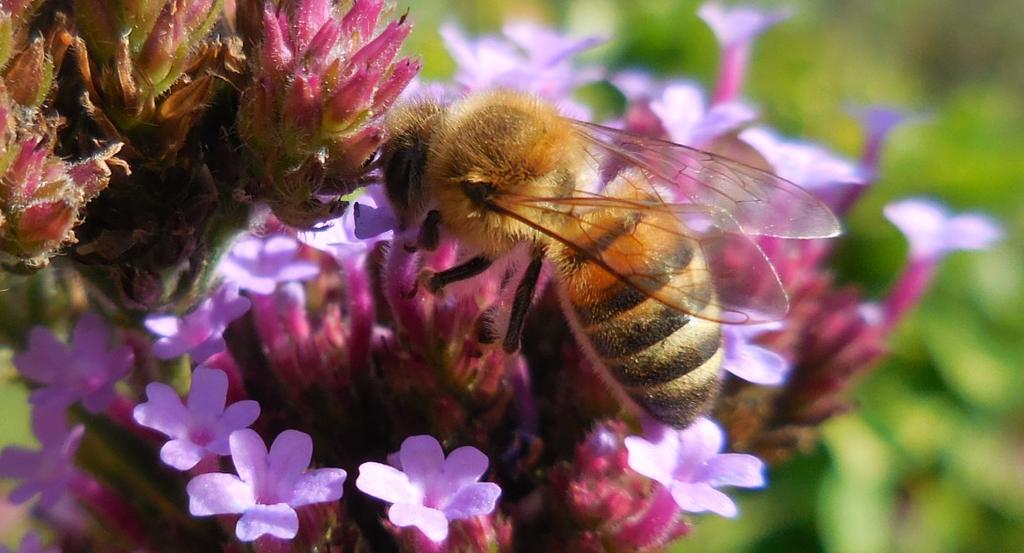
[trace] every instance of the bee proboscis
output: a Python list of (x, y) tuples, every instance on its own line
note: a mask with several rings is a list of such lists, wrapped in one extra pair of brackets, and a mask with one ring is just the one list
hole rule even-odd
[(426, 285), (433, 290), (477, 275), (525, 241), (534, 255), (517, 288), (503, 342), (506, 350), (515, 352), (543, 262), (551, 262), (566, 316), (578, 340), (620, 395), (658, 419), (681, 428), (710, 408), (718, 392), (722, 359), (721, 324), (742, 324), (780, 319), (788, 311), (788, 300), (773, 267), (752, 237), (819, 238), (838, 235), (840, 226), (831, 212), (810, 193), (778, 176), (710, 153), (561, 116), (555, 107), (529, 94), (501, 90), (470, 95), (447, 106), (428, 100), (397, 108), (388, 123), (388, 138), (380, 157), (389, 199), (404, 225), (425, 222), (423, 242), (434, 242), (438, 225), (478, 254), (454, 267), (431, 275)]

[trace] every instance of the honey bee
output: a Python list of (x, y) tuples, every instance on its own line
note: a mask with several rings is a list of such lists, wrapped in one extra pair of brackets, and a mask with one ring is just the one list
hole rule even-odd
[(710, 408), (718, 392), (723, 351), (720, 325), (762, 322), (783, 317), (789, 301), (771, 264), (751, 237), (814, 238), (837, 236), (841, 228), (832, 213), (810, 193), (775, 175), (699, 150), (563, 117), (554, 106), (526, 93), (500, 90), (470, 95), (447, 106), (427, 100), (397, 108), (388, 121), (388, 137), (380, 156), (387, 195), (404, 225), (422, 224), (418, 240), (423, 247), (435, 247), (440, 227), (479, 254), (454, 267), (428, 275), (424, 283), (432, 292), (479, 274), (520, 244), (528, 243), (533, 256), (515, 290), (503, 343), (506, 352), (518, 350), (526, 314), (544, 262), (551, 263), (568, 322), (580, 343), (621, 398), (666, 423), (682, 428)]

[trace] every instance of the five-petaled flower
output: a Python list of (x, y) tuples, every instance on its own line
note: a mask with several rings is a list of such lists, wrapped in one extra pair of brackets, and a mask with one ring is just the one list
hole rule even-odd
[(391, 503), (388, 513), (389, 520), (398, 527), (413, 526), (419, 528), (431, 541), (440, 542), (447, 539), (450, 521), (490, 514), (502, 490), (497, 484), (478, 481), (489, 466), (487, 456), (474, 447), (464, 446), (453, 450), (446, 458), (439, 442), (430, 435), (417, 435), (404, 440), (397, 455), (391, 457), (397, 467), (374, 462), (360, 464), (356, 487), (365, 493)]
[(246, 313), (250, 307), (250, 302), (247, 298), (239, 296), (237, 284), (227, 283), (220, 288), (209, 298), (203, 301), (196, 309), (180, 318), (172, 315), (154, 315), (146, 318), (145, 325), (150, 331), (160, 336), (152, 349), (154, 355), (161, 359), (169, 359), (189, 353), (194, 363), (202, 363), (211, 356), (225, 350), (225, 343), (222, 335), (228, 324)]
[(287, 430), (278, 435), (268, 451), (261, 437), (252, 429), (234, 431), (228, 439), (233, 462), (238, 474), (212, 473), (195, 476), (187, 486), (190, 513), (195, 516), (242, 514), (236, 526), (236, 536), (243, 541), (252, 541), (264, 535), (290, 540), (297, 535), (299, 522), (296, 508), (311, 504), (336, 501), (342, 497), (346, 471), (336, 468), (324, 468), (307, 471), (312, 456), (313, 446), (311, 436), (297, 430)]
[(84, 431), (84, 426), (78, 425), (68, 430), (63, 410), (37, 406), (33, 411), (32, 419), (33, 431), (41, 446), (40, 450), (31, 450), (17, 446), (9, 446), (0, 452), (0, 477), (23, 480), (9, 495), (11, 503), (20, 504), (26, 502), (36, 494), (40, 495), (39, 506), (45, 509), (54, 506), (66, 493), (75, 474), (73, 458), (79, 447)]
[(134, 359), (132, 349), (123, 345), (108, 350), (111, 333), (109, 328), (99, 315), (90, 312), (82, 315), (74, 328), (70, 346), (59, 340), (51, 330), (42, 326), (33, 327), (29, 334), (29, 349), (13, 357), (13, 363), (24, 377), (45, 386), (31, 393), (30, 399), (33, 404), (59, 409), (81, 400), (86, 410), (96, 413), (105, 409), (115, 397), (114, 385), (131, 371)]
[(629, 465), (633, 470), (666, 486), (681, 509), (692, 512), (710, 511), (731, 518), (737, 514), (737, 508), (729, 497), (715, 488), (723, 486), (758, 487), (764, 485), (763, 463), (755, 457), (745, 454), (721, 454), (725, 439), (722, 430), (709, 419), (699, 418), (688, 428), (679, 430), (652, 422), (645, 426), (645, 437), (631, 436), (625, 438)]
[(264, 295), (272, 294), (278, 283), (293, 281), (307, 281), (315, 278), (319, 273), (319, 266), (313, 262), (297, 259), (299, 244), (292, 236), (279, 234), (263, 238), (252, 236), (243, 237), (232, 248), (229, 254), (221, 264), (219, 270), (226, 280), (235, 284), (241, 289), (257, 294)]
[(160, 383), (150, 383), (146, 389), (148, 401), (136, 406), (133, 415), (137, 423), (162, 433), (172, 438), (161, 447), (160, 456), (163, 462), (179, 470), (191, 469), (204, 458), (210, 455), (230, 455), (229, 437), (234, 431), (246, 428), (256, 420), (260, 412), (259, 403), (251, 400), (238, 401), (225, 408), (229, 380), (223, 371), (200, 366), (193, 372), (191, 386), (186, 407), (171, 386)]
[(765, 332), (779, 330), (783, 324), (779, 322), (752, 325), (723, 325), (725, 358), (723, 362), (723, 368), (736, 376), (753, 383), (765, 385), (777, 385), (783, 382), (790, 368), (789, 363), (779, 354), (769, 349), (757, 345), (752, 339)]

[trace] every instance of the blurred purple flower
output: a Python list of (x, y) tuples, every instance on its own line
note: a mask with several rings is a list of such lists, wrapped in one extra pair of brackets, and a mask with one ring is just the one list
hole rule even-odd
[(907, 238), (910, 245), (910, 255), (912, 259), (929, 258), (937, 258), (947, 253), (957, 250), (982, 250), (988, 248), (1003, 237), (1003, 231), (995, 220), (986, 216), (972, 213), (957, 215), (952, 214), (947, 208), (936, 201), (924, 198), (913, 198), (890, 203), (884, 209), (885, 217), (900, 229)]
[(75, 326), (70, 347), (58, 339), (51, 330), (42, 326), (33, 327), (29, 334), (29, 350), (14, 356), (13, 363), (24, 377), (45, 386), (29, 395), (32, 403), (55, 409), (62, 408), (80, 400), (88, 411), (95, 413), (104, 410), (115, 397), (114, 385), (131, 371), (134, 359), (131, 348), (123, 345), (107, 350), (111, 335), (110, 329), (99, 315), (89, 312), (82, 315)]
[(246, 313), (250, 307), (250, 302), (247, 298), (239, 296), (238, 285), (229, 282), (220, 287), (211, 297), (203, 301), (196, 309), (180, 318), (172, 315), (153, 315), (146, 318), (145, 327), (160, 337), (152, 348), (153, 354), (160, 359), (170, 359), (189, 353), (194, 363), (202, 363), (211, 356), (225, 350), (225, 343), (222, 335), (228, 324)]
[(384, 198), (382, 187), (377, 184), (366, 188), (365, 193), (341, 217), (327, 222), (313, 230), (299, 233), (297, 237), (304, 244), (329, 254), (344, 265), (350, 262), (359, 263), (379, 240), (390, 240), (398, 224), (397, 218)]
[(449, 522), (491, 513), (501, 492), (497, 484), (478, 481), (487, 469), (488, 459), (482, 452), (471, 446), (457, 448), (445, 457), (439, 442), (429, 434), (405, 438), (397, 455), (389, 459), (396, 462), (397, 467), (369, 461), (360, 465), (356, 486), (365, 493), (393, 504), (388, 511), (389, 520), (398, 527), (415, 526), (431, 540), (439, 543), (447, 538)]
[(315, 278), (319, 273), (319, 266), (313, 262), (296, 259), (300, 244), (291, 236), (279, 234), (263, 238), (252, 236), (246, 236), (237, 242), (218, 269), (227, 281), (235, 283), (239, 288), (256, 294), (267, 295), (271, 294), (279, 283), (291, 281), (306, 281)]
[(561, 104), (569, 116), (586, 115), (587, 109), (571, 102), (569, 97), (573, 89), (581, 85), (598, 80), (601, 76), (600, 72), (574, 67), (571, 57), (604, 41), (602, 37), (568, 38), (551, 29), (528, 22), (507, 24), (503, 30), (504, 37), (485, 36), (472, 41), (454, 24), (442, 25), (440, 33), (457, 67), (455, 81), (467, 91), (474, 91), (497, 87), (510, 87), (529, 91)]
[(197, 476), (189, 482), (187, 489), (190, 499), (189, 510), (195, 516), (242, 514), (236, 526), (236, 536), (243, 541), (252, 541), (266, 534), (284, 539), (293, 539), (298, 532), (299, 520), (295, 509), (306, 505), (337, 501), (342, 497), (346, 471), (336, 468), (325, 468), (307, 471), (312, 456), (313, 446), (311, 436), (297, 430), (286, 430), (278, 435), (268, 452), (262, 438), (252, 429), (234, 431), (229, 438), (231, 455), (238, 474), (210, 473)]
[(629, 466), (637, 472), (655, 480), (669, 489), (674, 499), (681, 509), (692, 512), (710, 511), (726, 517), (735, 517), (737, 508), (730, 498), (715, 488), (723, 486), (759, 487), (764, 485), (763, 463), (754, 456), (743, 454), (720, 454), (724, 444), (724, 433), (713, 421), (701, 417), (683, 431), (652, 422), (645, 426), (645, 438), (634, 436), (625, 437)]
[(171, 386), (160, 383), (150, 383), (146, 389), (148, 401), (135, 407), (133, 417), (139, 425), (155, 430), (171, 438), (160, 450), (161, 461), (178, 470), (189, 470), (209, 455), (230, 455), (229, 437), (234, 431), (246, 428), (256, 420), (260, 412), (259, 403), (251, 400), (238, 401), (225, 408), (229, 380), (223, 371), (200, 366), (194, 370), (186, 407)]
[[(41, 539), (37, 533), (30, 531), (24, 535), (18, 553), (60, 553), (60, 549), (57, 547), (44, 548)], [(10, 549), (4, 546), (0, 545), (0, 553), (14, 553)]]
[(740, 139), (752, 146), (761, 153), (773, 168), (776, 174), (812, 191), (830, 192), (834, 186), (865, 182), (865, 177), (854, 163), (840, 157), (816, 144), (806, 142), (786, 140), (767, 128), (757, 127), (748, 129), (740, 133)]
[(746, 74), (752, 43), (760, 34), (772, 26), (791, 17), (789, 10), (778, 10), (770, 11), (747, 6), (739, 6), (727, 9), (716, 3), (707, 3), (698, 10), (698, 14), (713, 31), (722, 49), (722, 55), (714, 97), (714, 104), (731, 101), (738, 97)]
[(782, 383), (791, 368), (790, 364), (778, 353), (754, 343), (753, 339), (762, 333), (781, 329), (782, 324), (778, 322), (754, 325), (723, 325), (725, 356), (723, 368), (736, 376), (753, 383), (765, 385), (777, 385)]
[(898, 109), (882, 106), (870, 106), (860, 109), (852, 110), (852, 114), (860, 121), (866, 135), (866, 139), (861, 161), (862, 169), (868, 180), (873, 180), (879, 169), (883, 147), (888, 136), (895, 128), (912, 118), (910, 114)]
[(985, 250), (1003, 238), (1003, 230), (995, 220), (987, 216), (973, 213), (954, 215), (943, 205), (934, 200), (922, 198), (912, 198), (891, 203), (884, 208), (884, 215), (903, 232), (909, 243), (909, 262), (885, 300), (882, 308), (884, 325), (892, 327), (918, 302), (933, 280), (938, 264), (945, 255), (955, 250)]
[(715, 138), (734, 130), (754, 120), (757, 116), (756, 109), (741, 102), (726, 102), (707, 107), (702, 89), (694, 83), (682, 82), (674, 82), (665, 86), (659, 97), (653, 98), (650, 104), (651, 111), (657, 115), (672, 141), (681, 144), (698, 146), (709, 142)]
[(73, 459), (84, 433), (84, 426), (78, 425), (68, 430), (63, 409), (36, 406), (32, 413), (33, 431), (42, 448), (37, 451), (11, 445), (0, 452), (0, 478), (18, 479), (23, 481), (10, 494), (8, 499), (17, 505), (26, 502), (36, 494), (40, 495), (39, 506), (45, 509), (54, 506), (67, 491), (75, 474)]

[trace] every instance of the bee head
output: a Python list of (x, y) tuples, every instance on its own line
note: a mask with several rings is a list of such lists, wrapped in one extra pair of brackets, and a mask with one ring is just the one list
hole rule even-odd
[(424, 101), (394, 109), (387, 123), (388, 138), (381, 150), (380, 165), (382, 169), (386, 193), (402, 224), (416, 220), (426, 201), (423, 181), (429, 152), (430, 142), (435, 123), (443, 108), (434, 101)]

